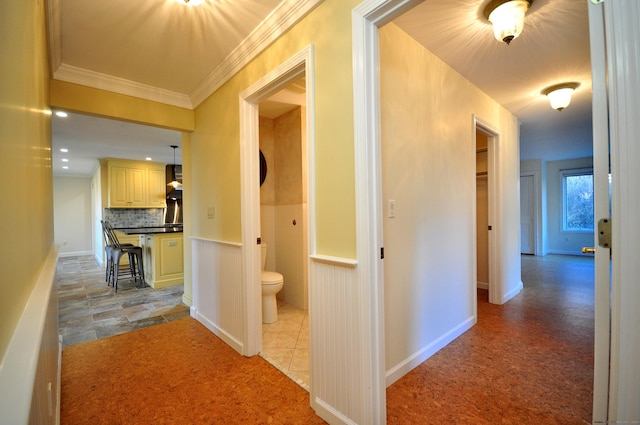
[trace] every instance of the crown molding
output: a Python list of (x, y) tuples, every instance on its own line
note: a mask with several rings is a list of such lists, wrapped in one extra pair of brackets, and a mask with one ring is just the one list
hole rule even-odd
[(259, 54), (319, 4), (324, 0), (283, 0), (240, 45), (231, 52), (220, 65), (215, 68), (189, 95), (171, 91), (113, 76), (62, 63), (61, 44), (61, 33), (60, 0), (49, 0), (47, 19), (49, 26), (49, 58), (52, 75), (54, 79), (158, 102), (189, 109), (194, 109)]
[(259, 54), (324, 0), (283, 0), (273, 12), (236, 48), (226, 57), (224, 61), (209, 74), (190, 94), (191, 104), (195, 108), (238, 72)]
[(78, 84), (94, 88), (131, 96), (175, 106), (190, 109), (194, 108), (188, 95), (163, 89), (156, 87), (109, 75), (96, 72), (62, 63), (53, 74), (53, 78), (57, 80)]
[(46, 3), (46, 15), (48, 36), (47, 37), (49, 48), (49, 61), (50, 73), (52, 76), (62, 63), (61, 40), (61, 13), (60, 0), (48, 0)]

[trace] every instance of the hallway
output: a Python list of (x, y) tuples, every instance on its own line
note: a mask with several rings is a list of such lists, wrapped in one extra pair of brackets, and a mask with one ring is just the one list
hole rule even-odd
[(488, 304), (486, 290), (478, 290), (478, 324), (387, 389), (388, 424), (438, 424), (445, 423), (468, 424), (591, 424), (592, 408), (594, 324), (594, 266), (592, 258), (554, 255), (542, 257), (522, 256), (522, 269), (523, 291), (503, 306)]
[[(544, 257), (522, 256), (524, 291), (502, 307), (488, 304), (486, 291), (478, 290), (478, 324), (387, 389), (387, 424), (563, 424), (586, 424), (591, 422), (593, 375), (593, 258), (548, 255)], [(270, 419), (277, 423), (310, 423), (319, 419), (309, 412), (307, 393), (258, 357), (248, 359), (238, 355), (190, 319), (186, 319), (64, 348), (62, 367), (62, 424), (84, 423), (82, 418), (101, 418), (103, 424), (116, 419), (132, 424), (147, 424), (150, 419), (167, 423), (199, 423), (194, 418), (215, 418), (226, 423), (265, 423)], [(271, 399), (267, 409), (250, 409), (241, 400), (258, 399), (265, 393), (281, 395)], [(109, 403), (104, 402), (104, 391), (114, 394), (118, 395)], [(175, 341), (186, 336), (186, 341), (176, 350)], [(146, 395), (142, 387), (152, 387), (154, 396)], [(205, 358), (209, 359), (206, 367), (195, 367)], [(123, 409), (115, 399), (125, 402), (131, 410)], [(260, 380), (260, 385), (236, 385)], [(274, 415), (286, 413), (286, 419)], [(229, 369), (230, 361), (238, 365)], [(185, 327), (194, 329), (185, 334)], [(195, 387), (203, 384), (202, 392)], [(141, 357), (135, 353), (148, 353)]]

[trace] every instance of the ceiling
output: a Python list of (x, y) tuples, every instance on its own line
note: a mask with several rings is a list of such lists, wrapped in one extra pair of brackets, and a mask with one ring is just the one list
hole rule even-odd
[[(224, 74), (225, 64), (245, 50), (261, 32), (276, 25), (278, 17), (303, 3), (316, 4), (319, 0), (206, 0), (201, 6), (186, 6), (174, 0), (120, 0), (98, 1), (76, 0), (49, 0), (50, 46), (54, 78), (102, 88), (110, 84), (132, 86), (144, 93), (160, 94), (171, 104), (193, 107), (207, 94), (203, 91)], [(539, 136), (560, 132), (570, 138), (571, 128), (591, 126), (591, 89), (587, 5), (587, 0), (535, 0), (527, 15), (523, 34), (509, 45), (496, 41), (489, 24), (483, 16), (483, 8), (490, 0), (427, 0), (393, 22), (519, 118), (522, 133), (534, 128)], [(90, 175), (99, 157), (142, 159), (149, 156), (155, 161), (173, 163), (172, 145), (181, 145), (179, 132), (71, 113), (67, 119), (53, 118), (54, 175)], [(574, 80), (580, 83), (570, 106), (561, 112), (551, 109), (541, 90), (550, 85)], [(304, 85), (297, 81), (288, 93), (278, 95), (261, 105), (261, 114), (274, 117), (304, 100)], [(62, 170), (60, 148), (68, 147), (69, 170)], [(181, 163), (181, 148), (176, 151), (176, 162)]]

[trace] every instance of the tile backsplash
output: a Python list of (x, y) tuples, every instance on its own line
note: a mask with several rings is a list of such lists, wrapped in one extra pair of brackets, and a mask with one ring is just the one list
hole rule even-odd
[(111, 223), (112, 227), (116, 228), (135, 227), (146, 227), (159, 226), (163, 225), (164, 219), (164, 209), (160, 208), (152, 209), (133, 209), (111, 208), (105, 208), (103, 212), (103, 219)]

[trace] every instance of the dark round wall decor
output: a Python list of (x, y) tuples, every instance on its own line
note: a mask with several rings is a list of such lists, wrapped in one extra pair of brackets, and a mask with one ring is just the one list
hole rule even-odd
[(259, 151), (260, 169), (260, 185), (261, 187), (266, 178), (267, 172), (267, 163), (265, 158), (261, 150)]

